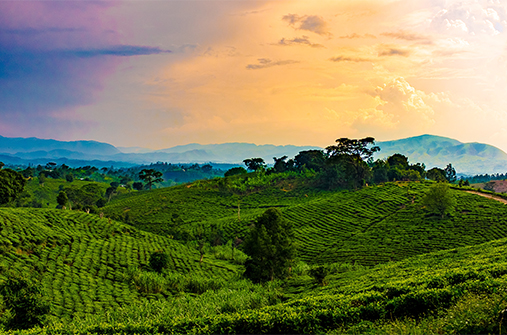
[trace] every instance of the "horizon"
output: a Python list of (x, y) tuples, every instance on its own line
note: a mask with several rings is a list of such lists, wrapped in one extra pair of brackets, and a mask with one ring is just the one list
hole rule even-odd
[(118, 147), (136, 147), (157, 150), (190, 144), (250, 143), (260, 145), (328, 146), (338, 137), (359, 138), (370, 136), (381, 142), (429, 134), (456, 139), (463, 143), (486, 143), (507, 152), (507, 37), (507, 4), (503, 1), (403, 0), (310, 1), (306, 0), (186, 1), (62, 2), (36, 1), (0, 2), (0, 53), (5, 62), (0, 63), (0, 112), (0, 132), (6, 137), (31, 137), (71, 141), (84, 140), (108, 143)]
[[(182, 144), (158, 149), (154, 149), (145, 147), (133, 146), (129, 147), (119, 146), (106, 142), (99, 141), (86, 139), (79, 139), (75, 140), (61, 141), (64, 142), (81, 142), (79, 141), (93, 142), (107, 144), (111, 145), (121, 151), (121, 149), (143, 149), (151, 151), (157, 151), (179, 147), (194, 145), (200, 145), (204, 146), (211, 145), (236, 144), (243, 144), (259, 146), (279, 146), (284, 147), (284, 146), (307, 147), (320, 147), (315, 145), (310, 145), (278, 144), (273, 144), (269, 143), (259, 144), (251, 142), (233, 142), (211, 143), (204, 144), (202, 143), (195, 143), (197, 142)], [(407, 137), (389, 140), (379, 141), (375, 140), (375, 144), (380, 143), (390, 142), (394, 142), (409, 139), (426, 136), (437, 137), (449, 139), (457, 141), (463, 144), (472, 144), (476, 143), (489, 145), (494, 147), (506, 153), (507, 154), (504, 150), (496, 146), (484, 143), (478, 142), (464, 142), (457, 139), (452, 138), (444, 136), (429, 134), (423, 134)], [(0, 135), (0, 137), (6, 138), (23, 139), (51, 140), (60, 141), (52, 138), (24, 137), (9, 137)], [(321, 148), (325, 149), (326, 146), (322, 146)], [(335, 142), (328, 144), (331, 145)]]

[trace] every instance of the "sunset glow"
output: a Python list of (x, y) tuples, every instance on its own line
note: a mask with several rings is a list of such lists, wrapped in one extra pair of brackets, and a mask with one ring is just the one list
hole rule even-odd
[(345, 0), (188, 1), (128, 1), (100, 2), (78, 1), (1, 1), (0, 7), (0, 135), (14, 137), (38, 137), (65, 140), (92, 139), (120, 146), (140, 146), (157, 149), (194, 142), (201, 143), (246, 142), (260, 144), (329, 145), (338, 137), (374, 137), (378, 140), (390, 140), (427, 133), (455, 138), (464, 142), (484, 142), (507, 150), (507, 0), (474, 1), (429, 0), (381, 1)]

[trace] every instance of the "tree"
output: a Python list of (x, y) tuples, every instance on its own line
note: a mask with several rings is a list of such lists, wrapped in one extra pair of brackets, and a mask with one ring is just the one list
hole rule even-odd
[(2, 162), (0, 162), (0, 170), (6, 165)]
[(252, 158), (250, 159), (246, 159), (242, 162), (247, 166), (248, 170), (257, 171), (257, 170), (265, 168), (266, 164), (263, 158)]
[(65, 209), (68, 201), (68, 197), (66, 193), (64, 191), (60, 191), (57, 197), (57, 203), (63, 208), (61, 209)]
[(26, 181), (22, 175), (22, 174), (10, 169), (2, 169), (0, 172), (0, 204), (4, 204), (14, 200), (21, 194), (24, 188)]
[(445, 178), (446, 178), (448, 182), (452, 183), (456, 181), (456, 172), (451, 163), (450, 162), (444, 170), (445, 174)]
[[(356, 139), (340, 138), (336, 140), (337, 145), (329, 146), (325, 149), (328, 155), (328, 162), (332, 164), (338, 164), (343, 166), (342, 170), (346, 171), (351, 167), (351, 171), (346, 173), (350, 179), (349, 182), (356, 188), (361, 185), (364, 184), (371, 170), (365, 161), (370, 160), (375, 152), (380, 151), (380, 147), (374, 146), (375, 140), (373, 137), (367, 137), (362, 139)], [(352, 176), (350, 176), (350, 172), (352, 172)]]
[(162, 172), (154, 170), (155, 169), (144, 169), (139, 172), (139, 178), (146, 182), (146, 187), (151, 190), (152, 186), (154, 183), (158, 183), (163, 181), (162, 174)]
[(155, 271), (159, 273), (163, 271), (162, 270), (168, 266), (169, 262), (169, 257), (166, 253), (161, 250), (158, 250), (150, 255), (149, 262), (150, 267)]
[(317, 172), (324, 168), (326, 160), (326, 154), (321, 150), (309, 150), (305, 151), (301, 151), (294, 157), (294, 162), (296, 169), (301, 170), (304, 168), (313, 170)]
[(456, 202), (454, 198), (450, 193), (448, 184), (440, 182), (432, 186), (423, 198), (422, 203), (426, 208), (426, 209), (432, 213), (439, 214), (443, 219), (446, 214), (452, 211)]
[(44, 187), (45, 179), (46, 181), (46, 176), (42, 171), (40, 174), (39, 172), (38, 178), (39, 186)]
[(393, 155), (389, 157), (388, 156), (387, 162), (391, 168), (398, 167), (403, 170), (408, 168), (408, 157), (398, 153), (397, 153)]
[(445, 171), (443, 169), (437, 168), (436, 167), (427, 171), (426, 175), (428, 179), (433, 180), (439, 182), (446, 181)]
[(376, 140), (372, 137), (368, 137), (361, 139), (356, 139), (340, 138), (335, 141), (338, 144), (326, 147), (326, 150), (329, 157), (333, 157), (341, 155), (349, 155), (362, 160), (368, 160), (375, 152), (380, 151), (380, 147), (374, 145)]
[(278, 278), (282, 278), (286, 276), (291, 262), (295, 254), (293, 240), (292, 224), (283, 218), (281, 213), (278, 209), (270, 208), (263, 213), (255, 222), (253, 228), (243, 244), (245, 253), (250, 257), (245, 264), (246, 270), (244, 274), (254, 282), (261, 282)]
[(242, 167), (234, 167), (225, 172), (224, 176), (226, 177), (236, 175), (242, 174), (246, 174), (247, 172), (248, 171), (244, 168)]
[(132, 186), (135, 190), (140, 191), (143, 189), (143, 184), (140, 182), (134, 182), (132, 185)]
[(389, 166), (386, 161), (379, 159), (374, 162), (372, 169), (373, 177), (373, 182), (377, 184), (381, 183), (389, 181), (388, 180), (388, 176)]
[(25, 278), (18, 276), (9, 276), (0, 286), (0, 294), (3, 299), (3, 306), (7, 311), (8, 318), (6, 323), (7, 329), (27, 329), (38, 325), (42, 325), (46, 316), (50, 311), (50, 306), (43, 298), (42, 290), (40, 286)]
[[(280, 173), (280, 172), (284, 172), (288, 170), (290, 168), (288, 162), (286, 162), (286, 159), (289, 157), (287, 156), (283, 156), (279, 158), (273, 157), (274, 161), (275, 162), (273, 167), (274, 171)], [(293, 160), (292, 163), (293, 165)]]
[(213, 166), (209, 164), (206, 164), (201, 167), (201, 171), (205, 173), (210, 173), (212, 171), (213, 167)]

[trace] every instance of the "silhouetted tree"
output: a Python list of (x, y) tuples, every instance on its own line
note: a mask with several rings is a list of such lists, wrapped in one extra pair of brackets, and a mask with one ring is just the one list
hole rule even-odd
[(309, 150), (305, 151), (301, 151), (295, 156), (294, 160), (295, 168), (300, 170), (304, 168), (313, 170), (317, 172), (323, 169), (325, 165), (326, 159), (326, 154), (321, 150)]
[(265, 168), (266, 164), (263, 158), (252, 158), (250, 159), (246, 159), (242, 162), (246, 165), (249, 170), (255, 171)]
[(139, 174), (139, 178), (146, 182), (146, 187), (151, 190), (153, 184), (155, 183), (162, 182), (163, 180), (162, 176), (162, 172), (154, 170), (155, 169), (142, 169)]
[(345, 174), (348, 180), (353, 186), (355, 188), (364, 184), (371, 170), (364, 160), (369, 160), (375, 152), (379, 151), (380, 147), (374, 145), (376, 140), (372, 137), (367, 137), (362, 139), (356, 139), (340, 138), (336, 140), (337, 145), (329, 146), (325, 149), (328, 155), (328, 162), (332, 164), (342, 165), (343, 169), (347, 170)]

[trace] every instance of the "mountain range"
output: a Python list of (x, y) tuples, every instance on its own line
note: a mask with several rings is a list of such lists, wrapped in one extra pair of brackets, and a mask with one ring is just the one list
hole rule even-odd
[[(224, 163), (241, 165), (244, 158), (263, 157), (268, 164), (272, 162), (274, 157), (288, 156), (293, 157), (302, 150), (323, 149), (313, 146), (293, 146), (259, 145), (248, 143), (229, 143), (204, 145), (200, 144), (187, 144), (159, 150), (153, 150), (137, 147), (116, 147), (111, 144), (93, 141), (60, 141), (49, 139), (27, 138), (12, 138), (0, 136), (0, 161), (7, 164), (18, 165), (39, 164), (44, 165), (49, 161), (74, 167), (88, 165), (93, 165), (99, 167), (122, 167), (159, 162), (180, 163)], [(382, 151), (376, 153), (375, 158), (385, 158), (395, 153), (400, 153), (406, 155), (411, 163), (421, 162), (425, 164), (428, 169), (434, 167), (444, 167), (451, 163), (458, 173), (465, 175), (503, 173), (507, 172), (507, 154), (501, 150), (491, 145), (479, 143), (463, 143), (452, 138), (430, 135), (422, 135), (398, 140), (377, 142)]]

